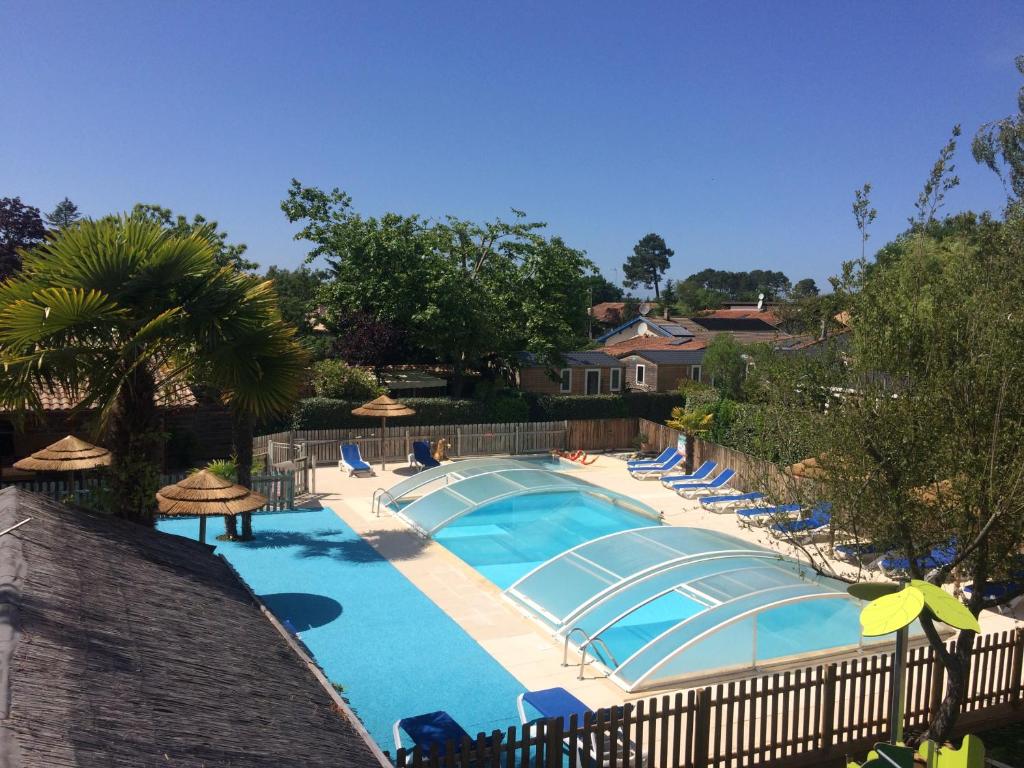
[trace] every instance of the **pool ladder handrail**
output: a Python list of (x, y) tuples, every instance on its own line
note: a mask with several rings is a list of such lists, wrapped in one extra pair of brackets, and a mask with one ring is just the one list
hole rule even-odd
[(392, 503), (395, 499), (390, 495), (389, 490), (381, 487), (379, 487), (374, 490), (371, 502), (371, 511), (375, 516), (379, 517), (380, 515), (381, 502), (384, 496), (387, 495)]
[(596, 646), (600, 646), (616, 668), (620, 665), (603, 639), (598, 636), (590, 637), (583, 628), (575, 626), (565, 635), (564, 642), (562, 667), (568, 667), (568, 651), (570, 639), (574, 633), (578, 633), (584, 638), (585, 642), (579, 646), (580, 656), (578, 680), (584, 680), (583, 671), (586, 663), (587, 651), (588, 647)]

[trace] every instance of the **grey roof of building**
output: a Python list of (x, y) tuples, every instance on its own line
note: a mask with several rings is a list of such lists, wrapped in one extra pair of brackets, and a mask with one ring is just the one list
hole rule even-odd
[(7, 768), (58, 768), (93, 765), (108, 768), (231, 766), (268, 768), (283, 766), (381, 766), (358, 729), (260, 609), (229, 566), (207, 546), (125, 521), (93, 515), (14, 488), (0, 490), (0, 531), (28, 517), (28, 522), (0, 538), (0, 764)]
[(701, 317), (697, 316), (690, 319), (696, 324), (709, 331), (753, 332), (778, 333), (778, 328), (758, 318)]
[[(589, 350), (563, 353), (562, 357), (568, 367), (620, 367), (621, 363), (617, 358), (605, 352), (598, 350)], [(536, 356), (530, 353), (521, 353), (520, 358), (521, 365), (539, 365)]]
[(639, 349), (630, 354), (640, 357), (657, 364), (684, 364), (699, 365), (703, 360), (705, 348), (691, 350), (683, 349)]

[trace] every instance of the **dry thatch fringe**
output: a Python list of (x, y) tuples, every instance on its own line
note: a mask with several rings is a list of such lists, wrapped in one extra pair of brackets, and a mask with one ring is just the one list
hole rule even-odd
[(177, 483), (163, 487), (156, 495), (159, 510), (162, 514), (173, 515), (193, 515), (208, 516), (231, 515), (254, 511), (264, 506), (268, 498), (243, 486), (235, 484), (206, 470), (201, 470)]
[(14, 467), (21, 470), (66, 472), (89, 469), (110, 464), (111, 456), (107, 449), (88, 443), (73, 436), (69, 435), (15, 463)]
[(359, 407), (352, 410), (352, 415), (363, 416), (373, 416), (385, 418), (414, 415), (415, 410), (395, 401), (386, 395), (382, 395), (374, 400)]

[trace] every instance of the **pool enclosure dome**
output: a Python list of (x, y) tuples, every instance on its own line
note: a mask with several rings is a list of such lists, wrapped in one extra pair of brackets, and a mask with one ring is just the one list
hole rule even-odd
[(529, 463), (507, 458), (481, 458), (461, 460), (423, 471), (374, 496), (374, 511), (389, 510), (423, 535), (430, 537), (449, 524), (483, 507), (512, 498), (537, 494), (564, 493), (577, 493), (589, 495), (653, 521), (661, 519), (659, 513), (650, 507), (629, 497), (564, 473), (539, 468)]

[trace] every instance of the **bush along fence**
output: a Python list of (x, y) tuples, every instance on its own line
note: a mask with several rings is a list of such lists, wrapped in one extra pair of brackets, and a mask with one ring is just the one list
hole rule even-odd
[[(504, 732), (496, 731), (427, 751), (399, 749), (396, 756), (398, 768), (437, 768), (441, 766), (536, 766), (540, 768), (750, 768), (761, 765), (776, 768), (845, 768), (847, 756), (861, 758), (872, 745), (889, 738), (888, 701), (893, 666), (891, 654), (879, 654), (859, 659), (752, 678), (627, 703), (620, 708), (600, 710), (584, 717), (554, 718)], [(1024, 681), (1022, 677), (1024, 629), (977, 637), (958, 727), (959, 733), (1024, 721)], [(907, 730), (920, 730), (937, 710), (943, 691), (942, 668), (930, 647), (913, 648), (907, 666), (905, 721)]]
[(629, 450), (637, 436), (637, 419), (624, 418), (539, 422), (458, 424), (423, 426), (389, 426), (384, 429), (370, 423), (359, 429), (317, 429), (295, 430), (254, 438), (254, 454), (266, 453), (268, 466), (279, 466), (280, 462), (307, 458), (318, 466), (338, 463), (340, 443), (357, 443), (364, 459), (370, 462), (384, 458), (390, 461), (405, 461), (415, 441), (437, 442), (443, 438), (448, 444), (448, 454), (453, 457), (539, 453), (565, 449), (604, 450)]

